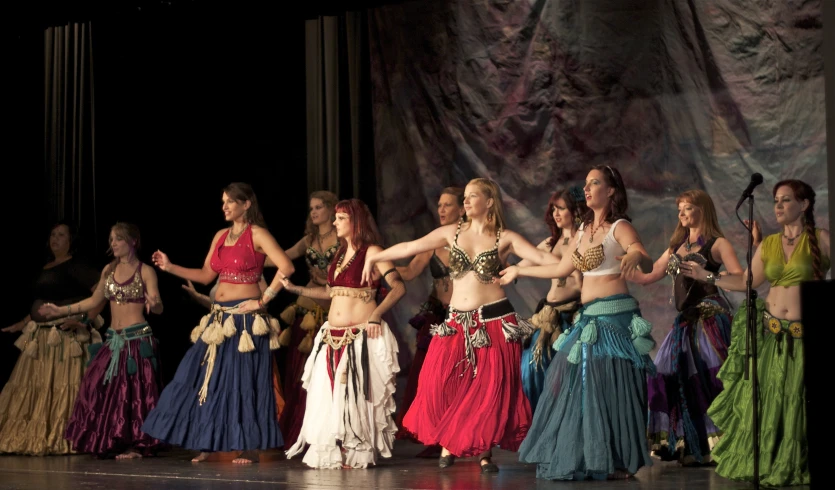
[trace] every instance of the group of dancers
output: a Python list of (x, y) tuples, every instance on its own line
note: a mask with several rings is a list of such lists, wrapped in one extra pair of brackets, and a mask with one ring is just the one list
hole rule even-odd
[[(745, 303), (735, 313), (722, 291), (746, 291), (746, 274), (731, 243), (721, 232), (711, 197), (696, 189), (677, 196), (678, 222), (665, 252), (653, 263), (629, 217), (626, 188), (616, 167), (602, 165), (591, 168), (584, 184), (555, 191), (544, 215), (551, 234), (536, 246), (506, 226), (500, 189), (494, 181), (476, 177), (463, 188), (445, 187), (438, 201), (439, 226), (424, 237), (384, 248), (369, 208), (358, 199), (341, 200), (328, 191), (313, 192), (304, 237), (285, 252), (267, 229), (251, 185), (233, 182), (222, 191), (222, 210), (229, 226), (217, 232), (199, 269), (176, 265), (159, 249), (151, 255), (153, 266), (139, 261), (140, 235), (135, 225), (116, 223), (108, 236), (113, 260), (98, 274), (71, 257), (72, 228), (63, 223), (52, 228), (49, 245), (54, 257), (38, 276), (31, 313), (3, 332), (22, 332), (15, 344), (23, 351), (0, 397), (0, 452), (34, 455), (88, 453), (101, 457), (138, 458), (174, 445), (199, 452), (192, 461), (204, 461), (214, 452), (240, 452), (234, 463), (256, 463), (262, 450), (284, 447), (287, 458), (299, 456), (312, 468), (366, 468), (391, 455), (396, 439), (420, 441), (444, 469), (460, 458), (477, 457), (483, 474), (500, 471), (491, 458), (494, 446), (518, 452), (520, 461), (537, 464), (537, 477), (554, 480), (625, 479), (652, 463), (650, 454), (685, 464), (715, 464), (718, 474), (736, 480), (752, 480), (751, 382), (745, 378)], [(804, 182), (788, 179), (773, 186), (774, 212), (780, 231), (763, 239), (757, 222), (749, 223), (757, 247), (750, 266), (754, 287), (771, 284), (766, 300), (757, 299), (760, 427), (760, 483), (771, 485), (809, 484), (806, 438), (803, 331), (799, 284), (826, 276), (830, 234), (814, 225), (815, 192)], [(209, 309), (191, 332), (192, 344), (166, 387), (159, 376), (158, 345), (145, 314), (163, 312), (156, 269), (188, 281), (187, 289)], [(431, 294), (409, 323), (418, 330), (416, 351), (399, 408), (395, 403), (399, 345), (384, 317), (427, 266), (433, 279)], [(627, 283), (648, 284), (672, 276), (671, 300), (678, 312), (653, 361), (655, 342)], [(504, 292), (522, 277), (551, 279), (551, 286), (531, 318), (520, 318)], [(266, 310), (281, 288), (299, 297), (275, 319)], [(311, 279), (303, 286), (293, 284), (294, 260), (303, 256)], [(274, 349), (288, 349), (282, 390)], [(109, 305), (111, 322), (102, 341), (100, 311)], [(208, 298), (194, 291), (194, 282), (214, 286)], [(278, 268), (270, 285), (264, 280), (263, 269)]]

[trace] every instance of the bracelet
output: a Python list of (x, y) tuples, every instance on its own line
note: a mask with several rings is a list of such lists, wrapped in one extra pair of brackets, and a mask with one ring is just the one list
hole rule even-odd
[(640, 241), (636, 241), (631, 243), (630, 243), (624, 251), (625, 254), (628, 253), (630, 247), (636, 243), (640, 243)]
[(396, 268), (393, 267), (385, 272), (382, 276), (383, 277), (387, 276), (388, 274), (392, 272), (396, 272)]
[(262, 295), (269, 298), (274, 298), (277, 294), (278, 293), (271, 288), (272, 287), (267, 287)]
[(365, 323), (372, 324), (381, 325), (381, 322), (379, 321), (372, 321), (370, 320)]
[(258, 301), (257, 299), (257, 301), (259, 308), (259, 309), (263, 309), (264, 308), (264, 304), (262, 302), (260, 298)]

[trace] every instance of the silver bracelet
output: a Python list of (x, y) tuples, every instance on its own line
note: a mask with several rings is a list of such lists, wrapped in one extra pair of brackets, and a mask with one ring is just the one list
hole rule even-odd
[(264, 292), (263, 294), (265, 297), (274, 298), (277, 294), (277, 292), (270, 287), (267, 287)]

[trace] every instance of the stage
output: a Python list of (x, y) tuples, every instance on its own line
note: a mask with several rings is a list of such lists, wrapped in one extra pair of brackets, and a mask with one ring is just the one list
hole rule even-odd
[(194, 463), (189, 461), (196, 453), (175, 449), (156, 457), (134, 460), (96, 460), (87, 455), (36, 457), (0, 455), (0, 489), (32, 490), (93, 489), (109, 489), (128, 490), (153, 487), (159, 489), (246, 489), (265, 488), (266, 484), (277, 488), (310, 489), (346, 488), (423, 489), (442, 489), (446, 490), (515, 488), (519, 490), (554, 488), (565, 485), (590, 489), (619, 487), (659, 490), (688, 488), (717, 489), (752, 488), (747, 484), (733, 482), (719, 477), (711, 467), (682, 468), (677, 463), (654, 461), (654, 466), (639, 471), (635, 478), (629, 481), (583, 482), (553, 482), (535, 479), (535, 466), (518, 463), (516, 453), (496, 450), (494, 460), (500, 467), (499, 474), (481, 475), (477, 459), (458, 460), (452, 467), (441, 470), (437, 466), (437, 459), (421, 459), (413, 457), (424, 447), (409, 442), (397, 441), (393, 458), (382, 461), (378, 468), (363, 470), (314, 470), (303, 465), (300, 458), (286, 461), (280, 452), (270, 452), (262, 457), (262, 462), (247, 466), (232, 464), (230, 455), (223, 454), (225, 460)]

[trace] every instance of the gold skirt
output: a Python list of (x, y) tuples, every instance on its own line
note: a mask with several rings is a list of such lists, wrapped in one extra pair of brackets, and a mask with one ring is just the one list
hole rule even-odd
[(35, 327), (37, 331), (21, 333), (28, 338), (8, 381), (0, 394), (0, 453), (12, 453), (39, 456), (54, 454), (73, 454), (69, 442), (64, 438), (65, 428), (71, 413), (89, 357), (87, 347), (91, 341), (89, 331), (74, 333), (59, 331), (60, 341), (56, 345), (55, 332), (50, 346), (49, 338), (52, 327)]

